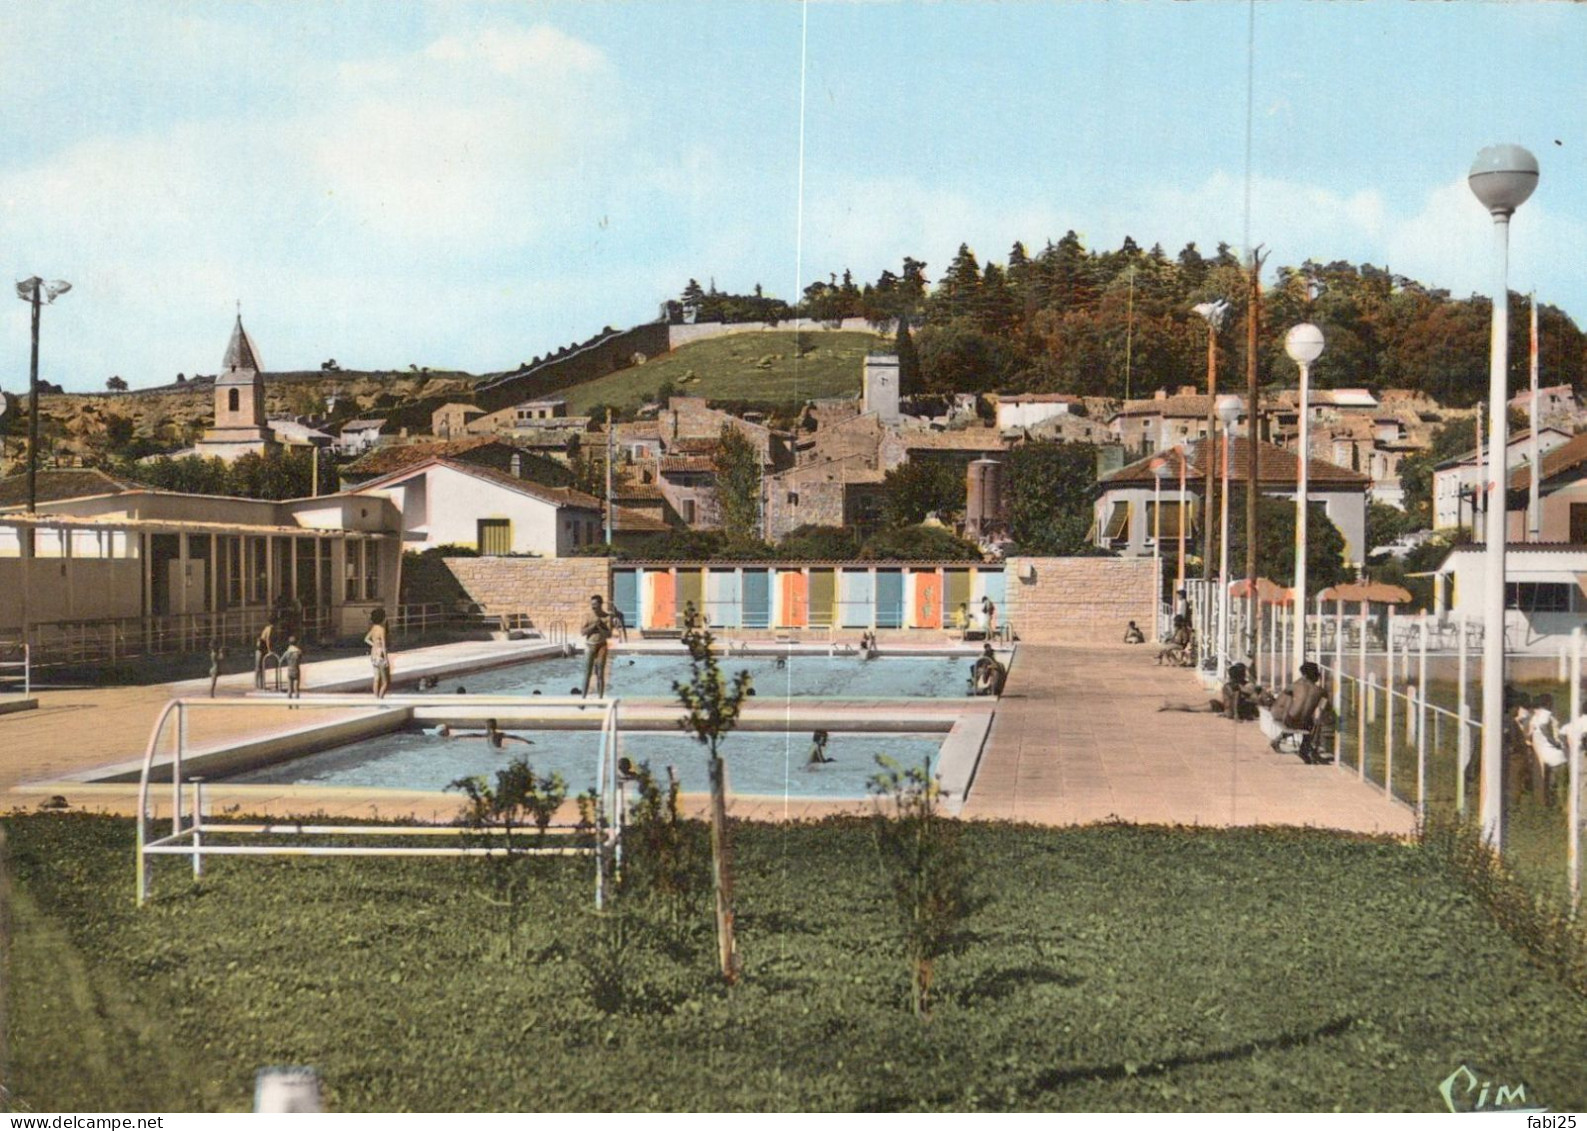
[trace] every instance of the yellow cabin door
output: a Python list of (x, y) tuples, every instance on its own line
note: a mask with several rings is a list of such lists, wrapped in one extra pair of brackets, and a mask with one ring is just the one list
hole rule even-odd
[(675, 614), (675, 590), (674, 575), (669, 571), (658, 571), (646, 574), (651, 584), (650, 620), (647, 628), (669, 629), (674, 626)]

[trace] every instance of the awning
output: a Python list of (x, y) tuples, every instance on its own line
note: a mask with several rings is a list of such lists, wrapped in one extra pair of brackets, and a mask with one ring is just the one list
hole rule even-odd
[(1379, 582), (1351, 583), (1327, 588), (1318, 594), (1319, 599), (1326, 601), (1364, 602), (1393, 605), (1411, 603), (1412, 595), (1402, 587)]
[(1130, 511), (1130, 504), (1126, 501), (1115, 502), (1104, 531), (1104, 537), (1108, 539), (1116, 539), (1124, 536), (1128, 523)]

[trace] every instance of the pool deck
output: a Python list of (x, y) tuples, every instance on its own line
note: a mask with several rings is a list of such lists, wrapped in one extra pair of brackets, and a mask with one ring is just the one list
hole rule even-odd
[[(1129, 822), (1213, 826), (1286, 825), (1323, 827), (1370, 834), (1412, 835), (1415, 822), (1411, 809), (1331, 765), (1306, 765), (1297, 756), (1274, 754), (1254, 723), (1233, 723), (1207, 711), (1208, 695), (1193, 672), (1154, 664), (1155, 648), (1117, 644), (1024, 645), (1016, 658), (962, 816), (967, 818), (1006, 819), (1049, 825), (1083, 824), (1115, 819)], [(1197, 711), (1160, 710), (1162, 706), (1190, 706)]]
[[(1154, 666), (1149, 648), (1118, 645), (1022, 645), (983, 747), (976, 727), (973, 740), (981, 754), (962, 816), (1061, 825), (1110, 820), (1214, 826), (1265, 824), (1305, 825), (1408, 836), (1415, 826), (1410, 810), (1330, 766), (1310, 766), (1270, 751), (1253, 724), (1237, 725), (1211, 715), (1156, 711), (1165, 702), (1205, 707), (1206, 696), (1191, 672)], [(208, 679), (150, 686), (78, 689), (34, 688), (39, 708), (0, 718), (0, 807), (31, 808), (59, 793), (76, 809), (130, 814), (136, 810), (136, 784), (83, 781), (98, 767), (141, 759), (153, 723), (172, 696), (207, 696)], [(456, 796), (419, 791), (214, 784), (206, 788), (210, 812), (277, 816), (321, 814), (334, 817), (447, 819), (459, 810)], [(399, 680), (518, 661), (549, 651), (543, 642), (466, 642), (398, 652), (393, 657)], [(193, 714), (189, 739), (196, 748), (274, 735), (303, 727), (303, 716), (261, 703)], [(750, 820), (814, 819), (837, 813), (870, 812), (870, 802), (734, 796), (733, 815)], [(305, 664), (304, 683), (311, 691), (360, 690), (370, 677), (367, 659), (358, 654)], [(842, 715), (844, 704), (755, 704), (751, 714), (789, 719), (802, 729)], [(237, 699), (253, 691), (252, 672), (222, 677), (219, 695)], [(676, 713), (676, 708), (655, 700), (629, 709), (632, 721)], [(991, 704), (944, 699), (923, 711), (985, 711)], [(324, 718), (355, 719), (378, 710), (372, 705), (312, 712)], [(168, 802), (169, 786), (153, 791), (157, 814)], [(704, 813), (704, 798), (685, 800), (691, 813)]]

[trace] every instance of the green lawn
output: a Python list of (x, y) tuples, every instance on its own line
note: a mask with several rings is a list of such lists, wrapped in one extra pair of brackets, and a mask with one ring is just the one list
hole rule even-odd
[[(682, 929), (631, 910), (626, 943), (615, 945), (589, 910), (590, 879), (584, 862), (546, 862), (513, 956), (479, 892), (481, 861), (217, 860), (198, 889), (175, 860), (162, 863), (152, 906), (132, 908), (132, 825), (109, 818), (26, 816), (7, 820), (14, 890), (9, 1082), (17, 1105), (36, 1110), (240, 1109), (249, 1105), (254, 1070), (273, 1063), (317, 1066), (332, 1110), (439, 1109), (1438, 1109), (1437, 1085), (1463, 1062), (1557, 1110), (1587, 1106), (1587, 1003), (1538, 970), (1421, 848), (1306, 831), (1196, 831), (1107, 826), (1068, 831), (974, 823), (963, 830), (979, 896), (957, 952), (938, 967), (941, 1002), (930, 1025), (909, 1015), (890, 913), (864, 821), (736, 828), (739, 926), (746, 978), (731, 992), (716, 984), (705, 909)], [(593, 985), (615, 986), (616, 1011), (598, 1009)]]
[[(791, 330), (733, 334), (695, 342), (641, 365), (563, 390), (570, 414), (582, 414), (593, 405), (604, 404), (633, 409), (655, 395), (665, 382), (672, 382), (678, 394), (758, 404), (768, 407), (801, 403), (809, 398), (851, 395), (859, 393), (863, 358), (869, 352), (889, 348), (891, 339), (863, 332), (806, 331), (801, 335)], [(797, 350), (798, 338), (804, 338), (804, 353)]]

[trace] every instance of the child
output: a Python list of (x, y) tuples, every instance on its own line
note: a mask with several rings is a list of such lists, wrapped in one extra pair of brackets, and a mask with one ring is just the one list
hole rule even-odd
[(216, 693), (221, 662), (224, 657), (224, 651), (217, 640), (211, 640), (209, 654), (210, 661), (209, 672), (210, 685), (209, 694), (212, 699), (216, 697)]
[(289, 699), (301, 698), (300, 673), (300, 668), (302, 657), (302, 652), (295, 635), (288, 638), (288, 645), (281, 657), (282, 663), (286, 670)]

